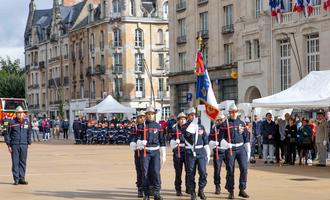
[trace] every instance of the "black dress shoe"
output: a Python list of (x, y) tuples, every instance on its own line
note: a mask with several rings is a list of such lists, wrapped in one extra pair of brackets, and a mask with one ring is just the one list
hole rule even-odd
[(317, 167), (326, 167), (326, 165), (324, 164), (316, 164)]
[(267, 164), (269, 162), (265, 161), (264, 160), (264, 164)]
[(229, 199), (234, 199), (234, 193), (233, 192), (229, 192), (228, 200)]
[(199, 196), (201, 200), (206, 200), (207, 199), (204, 193), (204, 190), (199, 190), (198, 192), (198, 196)]
[(176, 190), (176, 196), (183, 196), (182, 192), (178, 190), (177, 192)]
[(191, 200), (196, 200), (196, 194), (193, 190), (191, 193), (190, 191), (191, 196)]
[(215, 194), (220, 194), (221, 192), (221, 190), (220, 185), (216, 185), (215, 190)]
[(249, 196), (244, 190), (240, 190), (239, 195), (241, 197), (245, 198), (249, 198)]
[(140, 198), (143, 197), (143, 191), (142, 190), (138, 190), (138, 195), (136, 196)]
[(190, 194), (190, 193), (189, 189), (186, 189), (185, 192), (186, 194)]
[(20, 180), (19, 183), (19, 184), (24, 185), (28, 185), (28, 182), (24, 180)]
[(155, 194), (154, 196), (154, 200), (163, 200), (162, 196), (159, 194)]

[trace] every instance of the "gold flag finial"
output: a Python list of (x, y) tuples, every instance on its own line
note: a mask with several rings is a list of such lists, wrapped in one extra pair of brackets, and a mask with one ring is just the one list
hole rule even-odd
[(199, 34), (197, 41), (198, 39), (198, 45), (200, 52), (202, 50), (202, 46), (203, 40), (200, 33)]

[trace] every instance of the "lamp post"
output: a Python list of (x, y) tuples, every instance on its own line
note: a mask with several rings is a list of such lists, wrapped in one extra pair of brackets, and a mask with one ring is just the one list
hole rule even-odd
[(155, 109), (156, 105), (155, 100), (155, 95), (153, 86), (152, 77), (151, 71), (149, 69), (145, 59), (143, 57), (143, 63), (144, 67), (146, 70), (148, 78), (150, 82), (151, 92), (152, 90), (151, 100), (151, 104), (152, 102)]
[[(294, 58), (296, 62), (298, 70), (299, 78), (301, 81), (303, 74), (302, 76), (302, 71), (300, 59), (299, 52), (298, 50), (296, 41), (294, 33), (292, 32), (288, 33), (284, 32), (282, 34), (286, 36), (286, 37), (289, 41), (292, 51), (294, 55)], [(295, 47), (295, 51), (293, 48), (292, 42), (291, 41), (291, 37), (288, 35), (291, 34), (294, 40)]]

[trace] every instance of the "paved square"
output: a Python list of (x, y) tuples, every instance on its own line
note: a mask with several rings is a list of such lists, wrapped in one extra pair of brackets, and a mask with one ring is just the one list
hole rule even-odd
[[(12, 181), (10, 156), (4, 143), (0, 144), (1, 151), (0, 162), (0, 189), (1, 199), (12, 200), (12, 199), (37, 200), (66, 199), (84, 199), (95, 200), (99, 199), (128, 200), (136, 200), (135, 174), (133, 159), (133, 154), (129, 150), (128, 146), (90, 146), (65, 144), (53, 142), (52, 144), (48, 144), (34, 143), (29, 150), (27, 174), (28, 186), (15, 186), (11, 185)], [(286, 166), (270, 165), (264, 166), (261, 162), (254, 166), (250, 166), (249, 170), (247, 191), (253, 200), (276, 200), (281, 199), (290, 200), (305, 199), (326, 200), (330, 200), (330, 167), (321, 168), (302, 166)], [(170, 199), (191, 199), (186, 195), (180, 198), (176, 197), (174, 191), (174, 170), (170, 148), (168, 148), (167, 162), (162, 168), (162, 194), (165, 200)], [(208, 183), (206, 189), (206, 193), (209, 199), (226, 199), (228, 194), (224, 189), (224, 184), (222, 186), (223, 193), (219, 196), (214, 195), (213, 172), (213, 168), (211, 164), (208, 167)], [(235, 178), (237, 188), (239, 174), (237, 168)], [(225, 184), (225, 168), (222, 169), (222, 179)], [(235, 192), (235, 196), (238, 196), (238, 188)]]

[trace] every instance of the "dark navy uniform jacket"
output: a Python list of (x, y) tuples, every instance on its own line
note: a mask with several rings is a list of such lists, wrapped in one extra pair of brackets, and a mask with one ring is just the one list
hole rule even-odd
[[(177, 138), (177, 132), (179, 137), (178, 139), (180, 140), (180, 144), (185, 144), (185, 139), (183, 133), (186, 129), (187, 128), (186, 124), (185, 124), (181, 126), (177, 124), (175, 124), (170, 128), (168, 128), (169, 133), (170, 137), (170, 140), (176, 140)], [(184, 151), (184, 147), (183, 147), (179, 149), (181, 150), (179, 151)], [(175, 149), (172, 150), (175, 151), (176, 147)]]
[[(213, 126), (209, 135), (209, 141), (214, 140), (212, 141), (216, 141), (216, 133), (217, 135), (217, 140), (219, 143), (220, 145), (221, 140), (225, 137), (221, 134), (225, 134), (221, 131), (220, 132), (221, 126), (221, 124), (218, 124)], [(218, 148), (218, 151), (223, 152), (226, 150)], [(215, 152), (215, 149), (214, 150)]]
[(6, 144), (10, 146), (13, 145), (30, 145), (31, 143), (31, 127), (29, 122), (28, 119), (24, 119), (22, 123), (17, 120), (19, 119), (15, 118), (14, 119), (10, 121), (7, 134), (5, 136), (5, 140)]
[[(185, 129), (183, 133), (184, 134), (184, 138), (186, 142), (186, 154), (187, 153), (192, 155), (193, 153), (193, 152), (190, 148), (189, 150), (189, 145), (187, 145), (188, 142), (191, 146), (195, 145), (195, 151), (197, 156), (206, 156), (206, 152), (204, 148), (202, 148), (206, 145), (208, 145), (208, 137), (205, 130), (204, 126), (200, 124), (198, 124), (198, 137), (196, 142), (196, 140), (195, 133), (191, 133), (189, 132)], [(188, 128), (191, 122), (188, 122), (184, 125)]]
[[(248, 131), (244, 122), (238, 118), (236, 120), (230, 119), (228, 121), (230, 129), (230, 134), (231, 144), (247, 143), (250, 142), (250, 136), (249, 131)], [(223, 138), (224, 139), (228, 142), (227, 121), (226, 119), (220, 126), (220, 142)], [(233, 146), (232, 149), (234, 150), (238, 147)]]
[(143, 129), (143, 124), (137, 124), (136, 126), (132, 127), (131, 128), (129, 134), (129, 144), (130, 142), (134, 142), (136, 143), (138, 139), (138, 135), (137, 132), (139, 129)]
[[(146, 137), (147, 143), (146, 147), (158, 147), (156, 146), (164, 147), (166, 146), (165, 139), (164, 131), (161, 125), (158, 123), (154, 121), (148, 121), (148, 119), (145, 123), (146, 127), (146, 133), (147, 139)], [(137, 138), (140, 140), (144, 140), (144, 125), (142, 125), (138, 127), (137, 134)]]

